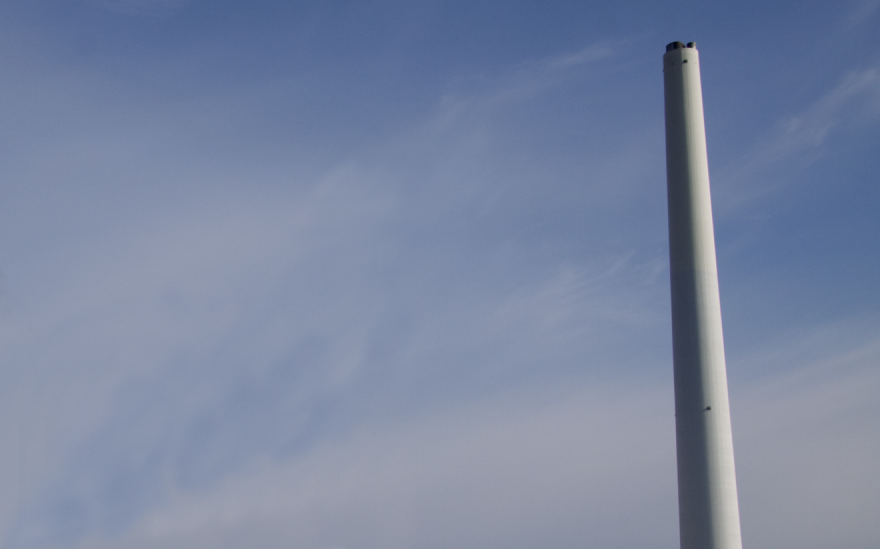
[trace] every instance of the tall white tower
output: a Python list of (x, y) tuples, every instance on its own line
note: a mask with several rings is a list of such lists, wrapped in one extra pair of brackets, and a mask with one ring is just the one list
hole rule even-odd
[(667, 45), (663, 59), (665, 99), (668, 208), (678, 480), (681, 549), (738, 549), (742, 548), (718, 283), (698, 52), (694, 43), (675, 42)]

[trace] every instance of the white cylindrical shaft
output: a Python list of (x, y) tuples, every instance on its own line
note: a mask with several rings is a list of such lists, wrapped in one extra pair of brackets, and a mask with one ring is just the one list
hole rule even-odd
[(716, 260), (698, 51), (693, 43), (686, 46), (677, 42), (669, 45), (663, 58), (665, 99), (668, 208), (678, 480), (681, 549), (742, 549), (741, 538)]

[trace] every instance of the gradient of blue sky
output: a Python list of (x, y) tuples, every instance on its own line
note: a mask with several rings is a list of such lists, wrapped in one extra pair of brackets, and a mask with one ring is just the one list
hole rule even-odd
[(682, 2), (386, 1), (10, 0), (0, 8), (0, 381), (0, 545), (7, 549), (270, 548), (318, 549), (672, 548), (678, 545), (668, 295), (661, 58), (667, 41), (697, 41), (701, 58), (744, 540), (749, 549), (872, 548), (880, 545), (880, 404), (880, 61), (880, 1)]

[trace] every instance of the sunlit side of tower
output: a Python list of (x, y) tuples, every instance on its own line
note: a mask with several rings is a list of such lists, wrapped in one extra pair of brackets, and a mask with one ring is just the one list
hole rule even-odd
[(664, 74), (670, 262), (680, 536), (682, 549), (738, 549), (742, 548), (718, 283), (698, 52), (694, 43), (673, 42), (667, 46), (663, 59)]

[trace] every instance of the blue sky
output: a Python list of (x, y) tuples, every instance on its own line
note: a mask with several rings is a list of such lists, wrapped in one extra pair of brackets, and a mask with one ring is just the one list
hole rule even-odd
[(880, 185), (880, 2), (419, 2), (124, 0), (10, 0), (0, 6), (0, 387), (0, 540), (3, 549), (278, 548), (324, 549), (669, 548), (678, 547), (666, 223), (661, 57), (670, 41), (696, 41), (700, 50), (743, 533), (748, 548), (878, 547), (880, 437)]

